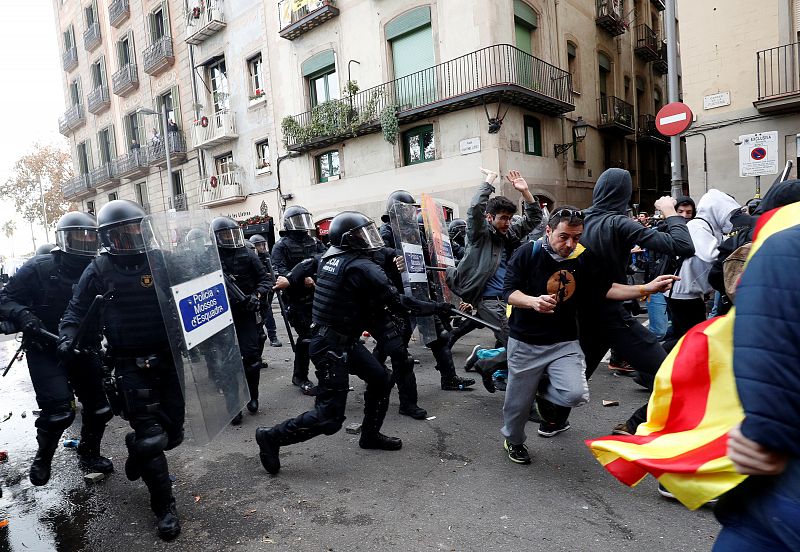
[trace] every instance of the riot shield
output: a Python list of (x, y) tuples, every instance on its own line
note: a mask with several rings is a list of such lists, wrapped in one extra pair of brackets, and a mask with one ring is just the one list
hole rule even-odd
[[(422, 194), (422, 212), (431, 265), (435, 268), (442, 268), (455, 267), (455, 260), (446, 222), (444, 218), (444, 212), (440, 204), (427, 194)], [(451, 303), (457, 306), (460, 302), (458, 298), (449, 288), (446, 283), (446, 275), (444, 271), (440, 270), (432, 272), (432, 279), (437, 300)]]
[[(425, 255), (418, 225), (416, 219), (417, 206), (400, 203), (395, 203), (389, 212), (390, 221), (397, 246), (401, 248), (405, 263), (405, 269), (402, 275), (405, 295), (416, 299), (430, 301)], [(416, 321), (420, 333), (425, 343), (431, 343), (438, 338), (433, 317), (429, 316), (417, 316)]]
[(204, 444), (214, 439), (242, 409), (249, 398), (244, 371), (221, 265), (216, 245), (210, 237), (210, 217), (207, 211), (159, 213), (145, 217), (141, 222), (143, 237), (149, 245), (147, 254), (176, 365), (178, 369), (186, 404), (186, 417), (192, 439), (198, 444)]

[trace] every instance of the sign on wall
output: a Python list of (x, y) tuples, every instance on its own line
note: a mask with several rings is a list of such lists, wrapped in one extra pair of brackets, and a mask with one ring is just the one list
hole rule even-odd
[(703, 105), (704, 109), (707, 110), (713, 109), (730, 105), (731, 103), (730, 92), (726, 91), (715, 94), (704, 96)]
[(778, 131), (772, 131), (739, 136), (739, 155), (740, 177), (750, 177), (779, 174), (778, 148)]
[(465, 155), (482, 151), (481, 150), (481, 146), (480, 137), (474, 137), (459, 141), (459, 146), (461, 155)]

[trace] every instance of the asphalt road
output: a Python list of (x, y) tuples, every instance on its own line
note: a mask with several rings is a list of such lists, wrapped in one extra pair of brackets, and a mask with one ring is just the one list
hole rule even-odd
[[(0, 533), (0, 551), (271, 551), (604, 551), (709, 551), (719, 527), (708, 507), (695, 512), (657, 495), (655, 479), (647, 479), (633, 490), (621, 485), (601, 468), (584, 444), (584, 439), (604, 435), (648, 398), (630, 379), (614, 377), (601, 365), (591, 382), (592, 401), (572, 414), (572, 430), (551, 439), (539, 438), (530, 423), (528, 444), (535, 461), (529, 467), (512, 464), (504, 454), (500, 432), (503, 392), (489, 395), (478, 382), (471, 392), (440, 391), (430, 352), (415, 344), (411, 352), (422, 362), (416, 367), (421, 403), (435, 419), (420, 422), (398, 415), (395, 391), (383, 432), (403, 438), (403, 450), (396, 452), (363, 451), (357, 445), (357, 436), (344, 432), (282, 449), (282, 472), (271, 478), (260, 465), (253, 434), (257, 425), (270, 425), (310, 408), (312, 401), (291, 385), (291, 350), (286, 346), (264, 349), (270, 367), (262, 372), (260, 413), (245, 416), (243, 425), (226, 429), (216, 441), (202, 448), (187, 444), (167, 453), (184, 532), (170, 544), (157, 540), (144, 484), (127, 480), (121, 472), (126, 454), (123, 441), (128, 425), (114, 418), (104, 440), (104, 452), (112, 457), (119, 471), (95, 486), (84, 485), (73, 450), (60, 447), (54, 462), (56, 471), (48, 487), (33, 488), (26, 477), (35, 450), (34, 397), (24, 364), (16, 364), (7, 378), (0, 380), (0, 421), (11, 411), (13, 417), (0, 424), (0, 449), (9, 452), (9, 462), (0, 465), (0, 518), (10, 522)], [(363, 383), (352, 377), (346, 424), (361, 421)], [(454, 352), (459, 367), (474, 344), (491, 342), (488, 332), (477, 331), (460, 340)], [(13, 351), (13, 341), (0, 342), (0, 362), (4, 366)], [(620, 400), (620, 407), (602, 407), (602, 399)], [(77, 422), (64, 436), (79, 436)]]

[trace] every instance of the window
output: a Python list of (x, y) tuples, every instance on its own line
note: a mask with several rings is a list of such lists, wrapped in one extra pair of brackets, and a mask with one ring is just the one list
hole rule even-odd
[(110, 202), (118, 199), (118, 192), (114, 191), (115, 192), (110, 192), (108, 195), (108, 201)]
[(611, 61), (609, 57), (602, 53), (598, 53), (598, 67), (599, 87), (600, 97), (604, 98), (608, 95), (609, 89), (609, 76), (611, 73)]
[(577, 92), (580, 91), (580, 72), (577, 54), (577, 47), (575, 43), (568, 41), (567, 46), (568, 71), (572, 77), (572, 82), (573, 90)]
[(71, 101), (73, 106), (76, 105), (81, 104), (81, 94), (80, 81), (78, 77), (70, 83), (69, 88)]
[(68, 51), (75, 47), (74, 31), (74, 27), (70, 26), (68, 29), (63, 32), (63, 37), (64, 47), (65, 51)]
[(210, 64), (207, 69), (211, 86), (212, 100), (215, 114), (229, 109), (229, 92), (226, 67), (225, 59), (223, 58)]
[(435, 57), (430, 6), (422, 6), (408, 11), (388, 22), (385, 27), (386, 37), (390, 44), (394, 78), (399, 79), (414, 74), (414, 79), (404, 79), (397, 82), (395, 88), (396, 103), (403, 107), (418, 106), (433, 102), (436, 98), (436, 74), (432, 68), (435, 64)]
[(435, 142), (433, 125), (425, 125), (409, 130), (403, 134), (403, 146), (404, 160), (406, 165), (410, 165), (435, 160)]
[(98, 132), (98, 144), (100, 156), (100, 166), (108, 164), (115, 156), (113, 127), (108, 127)]
[(524, 117), (525, 135), (525, 153), (538, 156), (542, 156), (541, 122), (537, 118), (525, 115)]
[(175, 170), (177, 171), (173, 171), (172, 178), (172, 188), (174, 196), (182, 196), (185, 192), (183, 183), (182, 178), (182, 174), (180, 170)]
[(133, 53), (131, 35), (129, 34), (119, 40), (117, 44), (119, 68), (122, 68), (132, 63)]
[(233, 155), (231, 151), (220, 156), (215, 158), (215, 164), (216, 174), (219, 175), (225, 174), (233, 171), (234, 167)]
[(144, 181), (136, 183), (134, 187), (135, 189), (136, 200), (147, 212), (148, 200), (147, 183)]
[(94, 1), (90, 5), (85, 7), (84, 9), (86, 25), (87, 29), (97, 22), (97, 20)]
[(340, 179), (340, 165), (339, 152), (334, 150), (324, 153), (316, 158), (316, 162), (318, 173), (318, 181), (322, 183)]
[[(171, 132), (175, 132), (180, 119), (179, 106), (176, 100), (179, 96), (177, 87), (175, 87), (161, 94), (156, 97), (156, 109), (159, 113), (158, 122), (159, 127), (163, 135), (165, 134), (163, 128), (161, 128), (163, 124), (163, 117), (161, 114), (166, 106), (167, 119), (168, 125), (172, 127)], [(169, 123), (175, 123), (174, 127)]]
[(267, 174), (271, 173), (271, 166), (269, 144), (267, 139), (260, 141), (255, 144), (256, 152), (256, 174)]
[(83, 175), (87, 174), (91, 168), (90, 150), (88, 142), (84, 141), (77, 145), (77, 152), (79, 174)]
[(88, 214), (95, 215), (95, 201), (93, 200), (87, 200), (86, 203), (86, 211)]
[(140, 147), (142, 143), (142, 130), (139, 119), (139, 116), (135, 111), (125, 116), (125, 130), (126, 140), (128, 144), (129, 152)]
[(260, 53), (255, 56), (247, 60), (248, 73), (249, 77), (249, 92), (251, 100), (255, 100), (260, 98), (265, 95), (264, 83), (262, 76), (262, 57)]
[(320, 72), (308, 77), (309, 82), (311, 102), (312, 107), (331, 100), (339, 99), (338, 79), (335, 66), (328, 66)]
[(104, 61), (102, 56), (98, 61), (92, 64), (91, 68), (92, 90), (95, 90), (105, 85), (105, 74)]
[(663, 100), (661, 91), (658, 87), (653, 90), (654, 106), (654, 114), (657, 114), (663, 106)]
[(166, 24), (165, 9), (163, 5), (149, 15), (151, 43), (155, 43), (166, 35)]
[(533, 54), (533, 48), (534, 32), (538, 26), (538, 16), (534, 10), (527, 4), (521, 0), (514, 0), (514, 15), (515, 37), (515, 44), (517, 48), (528, 54)]

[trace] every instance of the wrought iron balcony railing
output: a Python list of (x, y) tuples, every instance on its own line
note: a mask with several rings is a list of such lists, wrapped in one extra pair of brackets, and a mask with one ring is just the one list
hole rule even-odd
[[(180, 162), (185, 159), (187, 150), (184, 135), (180, 132), (168, 132), (166, 141), (170, 156), (170, 162)], [(162, 165), (166, 164), (166, 158), (165, 147), (162, 136), (157, 140), (152, 140), (147, 147), (147, 155), (150, 165)]]
[(139, 82), (137, 67), (135, 63), (130, 63), (120, 68), (112, 77), (113, 93), (120, 96), (125, 96), (137, 88), (138, 88)]
[(200, 43), (225, 27), (226, 25), (222, 0), (204, 0), (206, 1), (187, 9), (186, 14), (186, 42), (195, 45)]
[(149, 171), (149, 165), (148, 161), (147, 148), (135, 148), (126, 154), (118, 156), (113, 162), (113, 172), (119, 177), (131, 178), (145, 174)]
[(638, 116), (637, 127), (637, 138), (641, 141), (649, 141), (661, 143), (666, 143), (667, 139), (657, 130), (656, 122), (656, 118), (654, 115), (644, 114)]
[(85, 116), (82, 104), (75, 104), (66, 111), (59, 119), (59, 130), (62, 135), (68, 135), (73, 131), (81, 126), (85, 123)]
[(72, 46), (63, 52), (62, 57), (62, 63), (64, 71), (71, 71), (78, 66), (78, 56), (76, 47)]
[(558, 115), (575, 110), (572, 101), (572, 83), (570, 73), (549, 64), (510, 45), (503, 44), (490, 46), (429, 68), (360, 92), (350, 97), (323, 103), (304, 113), (284, 118), (282, 125), (283, 136), (288, 149), (301, 152), (335, 143), (344, 139), (379, 131), (381, 113), (394, 110), (399, 123), (405, 124), (441, 113), (455, 111), (482, 104), (500, 101), (549, 115)]
[(188, 199), (186, 193), (180, 193), (182, 194), (177, 194), (170, 197), (170, 208), (176, 211), (188, 211)]
[(626, 133), (632, 133), (634, 130), (634, 106), (619, 98), (612, 96), (606, 96), (598, 99), (598, 128), (614, 131), (620, 131)]
[(130, 11), (129, 0), (114, 0), (109, 6), (109, 23), (117, 29), (130, 15)]
[(94, 114), (98, 114), (110, 107), (110, 100), (108, 87), (105, 85), (101, 85), (90, 92), (87, 99), (87, 107), (88, 111)]
[(758, 101), (770, 100), (800, 95), (800, 43), (794, 43), (764, 50), (757, 52), (758, 97)]
[(71, 199), (88, 195), (86, 192), (93, 191), (90, 175), (87, 173), (74, 176), (62, 184), (62, 192), (65, 199)]
[(170, 36), (164, 35), (144, 50), (143, 55), (144, 61), (143, 65), (144, 71), (150, 75), (155, 76), (159, 74), (172, 65), (174, 61), (174, 54), (172, 40)]
[(91, 185), (96, 188), (101, 189), (107, 186), (118, 184), (119, 178), (115, 171), (115, 163), (109, 162), (97, 168), (93, 169), (89, 172), (90, 180)]
[(240, 202), (246, 199), (242, 184), (242, 172), (238, 170), (211, 176), (203, 180), (200, 189), (200, 205), (205, 206), (222, 205), (230, 203)]
[(279, 35), (285, 39), (292, 40), (320, 25), (332, 18), (338, 16), (340, 12), (336, 7), (334, 0), (315, 0), (306, 3), (298, 9), (294, 9), (295, 0), (281, 0), (278, 5), (280, 29)]
[(624, 7), (624, 0), (596, 0), (596, 25), (604, 29), (612, 36), (617, 36), (622, 34), (628, 29)]
[(662, 11), (666, 10), (666, 1), (664, 0), (651, 0), (651, 2), (656, 9), (660, 11)]
[(656, 33), (650, 27), (645, 24), (641, 24), (636, 27), (636, 45), (634, 50), (635, 54), (647, 62), (657, 61), (660, 56), (660, 48), (661, 44)]
[(666, 43), (662, 41), (659, 50), (659, 57), (654, 61), (653, 66), (654, 71), (660, 75), (664, 75), (668, 72), (667, 49)]
[(101, 33), (99, 23), (95, 22), (86, 29), (83, 34), (85, 50), (92, 51), (100, 45), (101, 41)]

